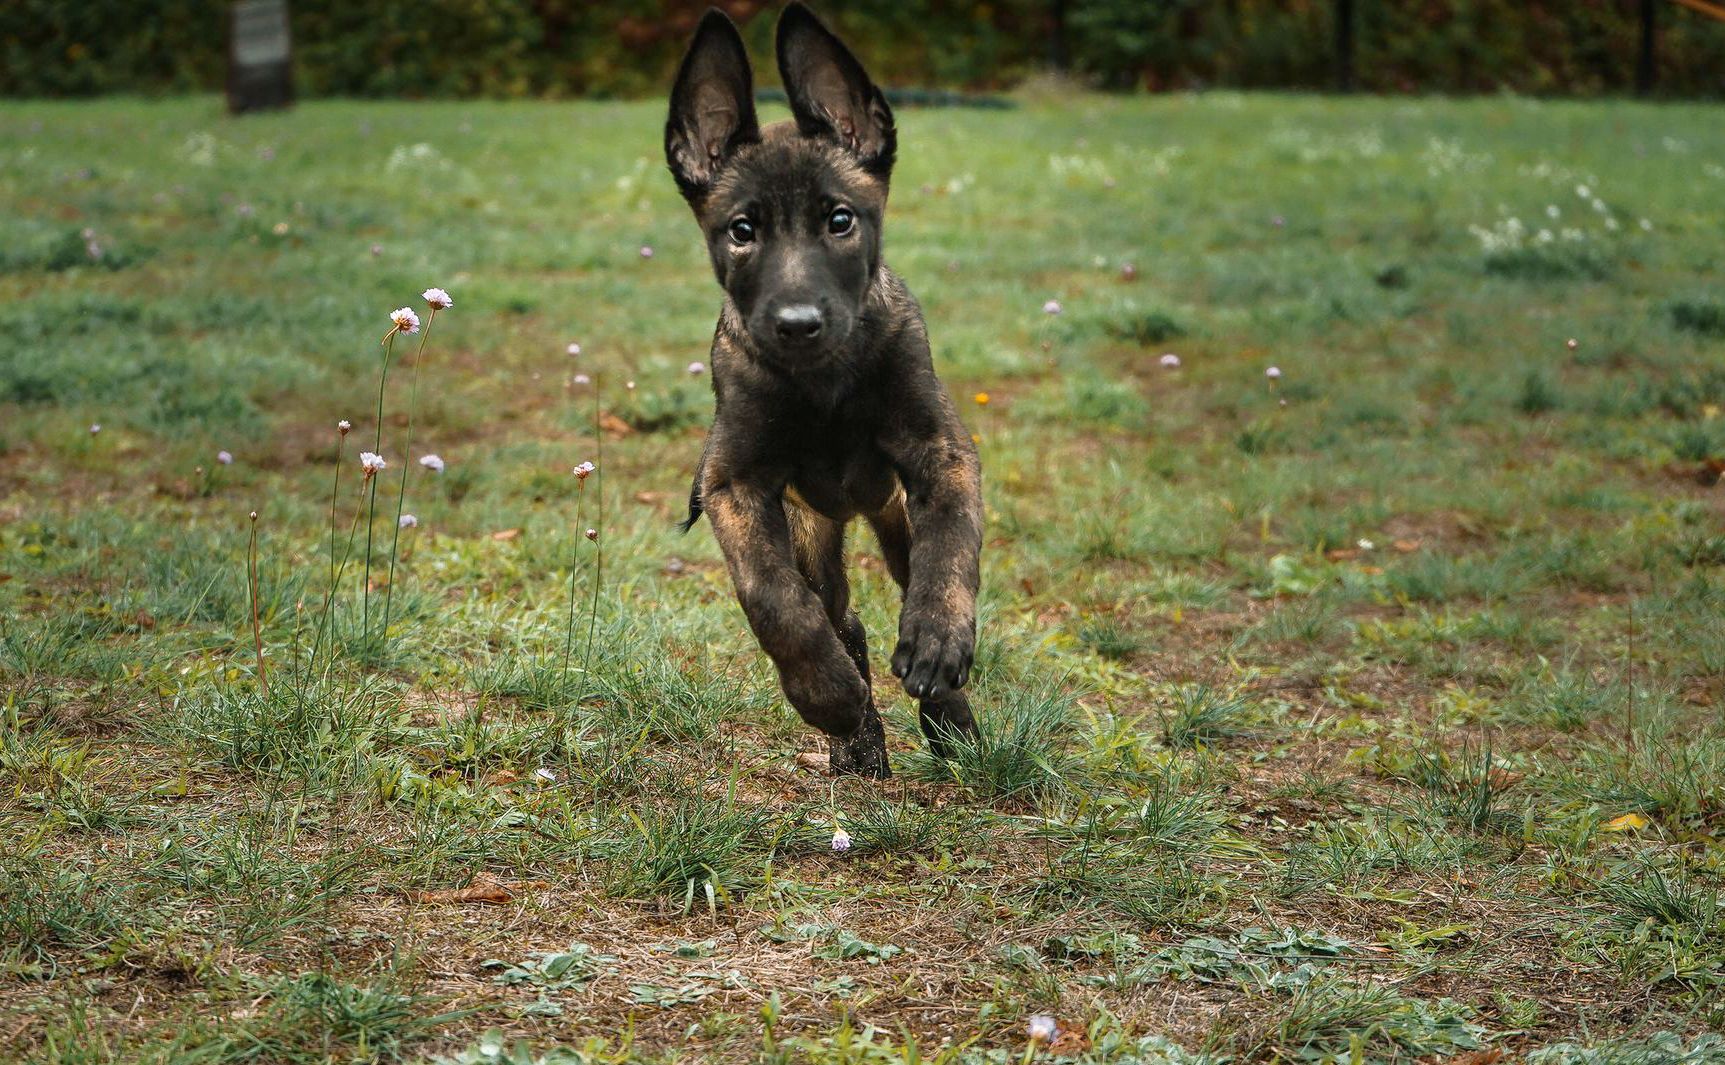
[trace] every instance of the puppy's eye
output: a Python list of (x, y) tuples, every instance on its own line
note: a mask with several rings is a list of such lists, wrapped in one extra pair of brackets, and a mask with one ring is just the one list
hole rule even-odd
[(739, 218), (732, 221), (729, 226), (729, 235), (733, 243), (739, 246), (752, 244), (757, 236), (752, 222), (745, 218)]
[(848, 234), (855, 228), (856, 220), (854, 214), (848, 207), (838, 207), (830, 215), (828, 221), (829, 232), (836, 236), (842, 236)]

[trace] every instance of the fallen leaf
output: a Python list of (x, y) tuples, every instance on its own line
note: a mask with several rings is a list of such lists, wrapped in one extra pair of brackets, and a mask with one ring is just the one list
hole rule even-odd
[(1325, 558), (1329, 561), (1345, 561), (1357, 558), (1360, 552), (1356, 549), (1348, 548), (1338, 548), (1325, 551)]
[(435, 904), (446, 903), (480, 903), (494, 905), (506, 904), (514, 899), (515, 893), (504, 885), (488, 880), (475, 880), (473, 884), (463, 888), (409, 892), (415, 902)]
[(599, 423), (602, 429), (616, 436), (625, 436), (630, 435), (636, 430), (624, 420), (609, 412), (605, 412), (600, 416)]
[(1416, 539), (1395, 539), (1392, 544), (1395, 550), (1402, 553), (1410, 553), (1418, 550), (1421, 545), (1420, 541)]
[(1486, 1048), (1457, 1055), (1448, 1059), (1449, 1065), (1492, 1065), (1504, 1059), (1505, 1051), (1500, 1048)]
[(1603, 825), (1602, 829), (1606, 831), (1623, 831), (1638, 830), (1646, 827), (1649, 822), (1639, 814), (1633, 813), (1628, 813), (1614, 818)]
[(468, 886), (464, 888), (409, 892), (409, 897), (418, 902), (435, 904), (446, 903), (480, 903), (490, 905), (502, 905), (511, 902), (523, 891), (549, 889), (549, 883), (541, 880), (508, 885), (483, 876), (477, 878)]
[(493, 532), (490, 537), (496, 541), (513, 541), (519, 537), (521, 530), (517, 527)]
[(1076, 1025), (1069, 1026), (1064, 1022), (1057, 1021), (1057, 1036), (1048, 1046), (1048, 1055), (1055, 1057), (1076, 1057), (1089, 1049), (1090, 1045), (1082, 1028)]

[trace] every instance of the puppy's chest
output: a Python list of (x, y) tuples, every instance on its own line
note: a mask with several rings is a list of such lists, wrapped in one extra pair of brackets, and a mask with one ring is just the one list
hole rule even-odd
[(835, 520), (844, 521), (861, 514), (876, 513), (885, 507), (897, 487), (897, 477), (885, 455), (877, 447), (873, 435), (859, 426), (825, 426), (808, 434), (794, 457), (788, 492), (816, 511)]

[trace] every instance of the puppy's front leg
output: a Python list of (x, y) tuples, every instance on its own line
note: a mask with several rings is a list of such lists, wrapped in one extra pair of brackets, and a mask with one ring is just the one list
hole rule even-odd
[(976, 451), (942, 390), (933, 401), (934, 431), (926, 436), (914, 435), (896, 440), (893, 457), (905, 489), (911, 539), (908, 576), (900, 622), (900, 638), (892, 658), (892, 668), (912, 696), (937, 703), (951, 696), (967, 683), (975, 646), (975, 602), (978, 585), (982, 522), (980, 471)]
[(784, 506), (778, 491), (738, 481), (715, 483), (711, 479), (703, 492), (703, 502), (728, 565), (737, 596), (757, 640), (775, 664), (785, 694), (802, 719), (831, 736), (832, 769), (879, 777), (888, 775), (884, 737), (878, 716), (873, 712), (871, 692), (829, 620), (820, 601), (796, 568)]

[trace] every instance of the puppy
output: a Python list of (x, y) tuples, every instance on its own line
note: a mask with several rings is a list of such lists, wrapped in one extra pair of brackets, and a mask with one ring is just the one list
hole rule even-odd
[(892, 670), (920, 705), (920, 726), (937, 755), (977, 731), (964, 688), (972, 667), (982, 522), (979, 461), (972, 440), (933, 369), (925, 323), (914, 297), (882, 261), (883, 221), (897, 141), (891, 108), (852, 53), (802, 3), (790, 3), (778, 22), (775, 50), (793, 121), (758, 126), (749, 60), (735, 25), (717, 9), (704, 16), (677, 74), (664, 135), (668, 166), (701, 228), (724, 299), (710, 353), (717, 412), (693, 480), (686, 530), (705, 512), (727, 562), (737, 596), (758, 642), (776, 665), (785, 695), (803, 719), (829, 736), (831, 770), (883, 778), (890, 773), (881, 721), (873, 701), (865, 633), (851, 606), (843, 556), (846, 525), (859, 516), (869, 524), (903, 597)]

